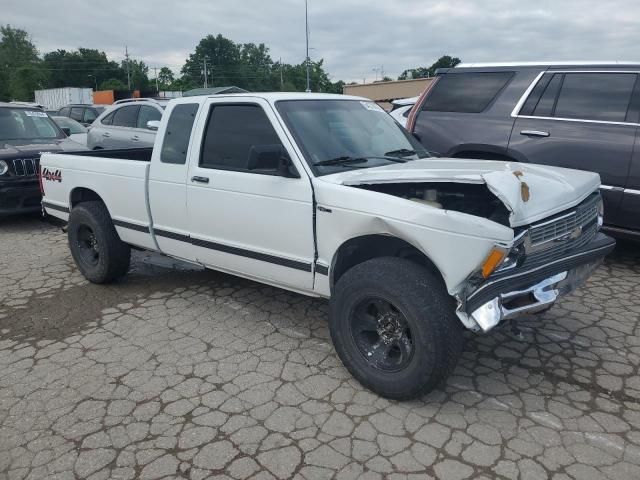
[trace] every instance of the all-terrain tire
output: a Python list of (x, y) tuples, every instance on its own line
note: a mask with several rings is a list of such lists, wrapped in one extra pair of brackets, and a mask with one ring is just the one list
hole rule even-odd
[(106, 206), (100, 201), (87, 201), (79, 204), (71, 210), (68, 223), (68, 239), (71, 252), (75, 262), (81, 272), (90, 282), (100, 284), (109, 283), (125, 275), (129, 269), (131, 248), (119, 238)]
[[(331, 299), (329, 324), (331, 336), (336, 350), (344, 365), (362, 385), (384, 397), (401, 400), (416, 398), (433, 390), (452, 372), (462, 352), (464, 344), (462, 324), (455, 314), (455, 303), (446, 290), (441, 278), (420, 265), (405, 259), (390, 257), (381, 257), (364, 262), (347, 271), (337, 282)], [(370, 359), (371, 353), (363, 354), (361, 333), (355, 334), (351, 322), (370, 298), (382, 300), (392, 305), (392, 314), (401, 313), (410, 332), (411, 355), (404, 355), (406, 364), (393, 371), (382, 369)], [(367, 335), (376, 335), (366, 331)]]

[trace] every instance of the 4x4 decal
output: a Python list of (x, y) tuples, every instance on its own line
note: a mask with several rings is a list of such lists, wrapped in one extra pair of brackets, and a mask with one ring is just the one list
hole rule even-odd
[(44, 168), (42, 172), (42, 177), (44, 180), (62, 182), (62, 174), (60, 169), (58, 169), (54, 171), (49, 170), (48, 168)]

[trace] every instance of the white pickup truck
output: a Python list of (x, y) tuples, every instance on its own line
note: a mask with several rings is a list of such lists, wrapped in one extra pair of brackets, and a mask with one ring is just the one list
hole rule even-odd
[(153, 149), (42, 155), (41, 168), (45, 212), (68, 222), (69, 246), (79, 270), (93, 283), (107, 283), (127, 274), (131, 246), (149, 250), (307, 295), (330, 298), (329, 326), (335, 347), (345, 366), (362, 384), (384, 396), (405, 400), (430, 391), (452, 371), (463, 348), (463, 328), (486, 332), (505, 320), (550, 308), (558, 296), (577, 288), (614, 246), (613, 240), (599, 232), (603, 216), (598, 174), (557, 168), (495, 161), (431, 158), (420, 144), (377, 105), (363, 98), (337, 95), (278, 93), (191, 97), (170, 101), (162, 118)]

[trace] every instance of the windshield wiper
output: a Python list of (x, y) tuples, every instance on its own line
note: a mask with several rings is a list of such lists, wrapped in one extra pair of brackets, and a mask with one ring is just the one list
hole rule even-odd
[(417, 154), (418, 153), (414, 150), (403, 148), (395, 150), (393, 150), (385, 153), (385, 156), (395, 156), (404, 157)]
[(321, 161), (314, 164), (316, 166), (341, 165), (348, 165), (356, 163), (364, 163), (371, 159), (379, 159), (386, 160), (391, 162), (400, 163), (405, 163), (408, 161), (402, 158), (387, 156), (371, 156), (361, 157), (341, 156), (335, 158)]
[(368, 161), (368, 158), (360, 157), (344, 156), (340, 156), (330, 159), (324, 160), (314, 163), (315, 166), (345, 165), (356, 163), (364, 163)]

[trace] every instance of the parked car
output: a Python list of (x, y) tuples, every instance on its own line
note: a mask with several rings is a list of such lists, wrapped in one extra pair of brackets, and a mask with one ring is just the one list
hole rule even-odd
[(86, 147), (87, 141), (87, 135), (88, 129), (84, 126), (78, 122), (68, 117), (60, 116), (54, 116), (52, 117), (55, 122), (65, 133), (72, 140)]
[(76, 104), (72, 104), (61, 108), (58, 112), (57, 116), (69, 117), (85, 126), (91, 125), (97, 117), (107, 109), (102, 106)]
[(0, 102), (0, 216), (41, 211), (41, 195), (38, 180), (38, 171), (41, 152), (82, 150), (86, 148), (70, 140), (44, 111), (30, 106)]
[(410, 130), (416, 133), (427, 148), (452, 157), (496, 159), (583, 169), (599, 173), (603, 183), (601, 188), (605, 206), (605, 226), (612, 234), (640, 238), (640, 138), (637, 133), (640, 122), (640, 64), (595, 63), (565, 64), (474, 64), (439, 70), (436, 79), (421, 98), (409, 125)]
[(394, 119), (404, 127), (406, 127), (408, 117), (414, 105), (418, 101), (419, 97), (412, 97), (410, 98), (395, 100), (392, 103), (392, 109), (389, 113)]
[(336, 350), (347, 368), (363, 385), (390, 398), (412, 398), (432, 389), (451, 372), (463, 348), (463, 328), (486, 332), (504, 320), (549, 308), (557, 298), (580, 285), (616, 243), (598, 231), (602, 217), (598, 177), (595, 173), (514, 163), (430, 158), (418, 141), (373, 102), (358, 97), (301, 93), (253, 94), (189, 97), (171, 101), (162, 119), (154, 149), (91, 152), (87, 155), (45, 154), (42, 159), (46, 212), (68, 222), (69, 245), (79, 271), (93, 283), (108, 283), (126, 274), (132, 245), (311, 296), (330, 298), (329, 328)]
[(97, 118), (88, 134), (87, 144), (90, 149), (116, 149), (152, 147), (154, 142), (157, 128), (157, 123), (161, 118), (167, 101), (148, 99), (127, 99), (116, 102), (112, 108), (104, 112)]

